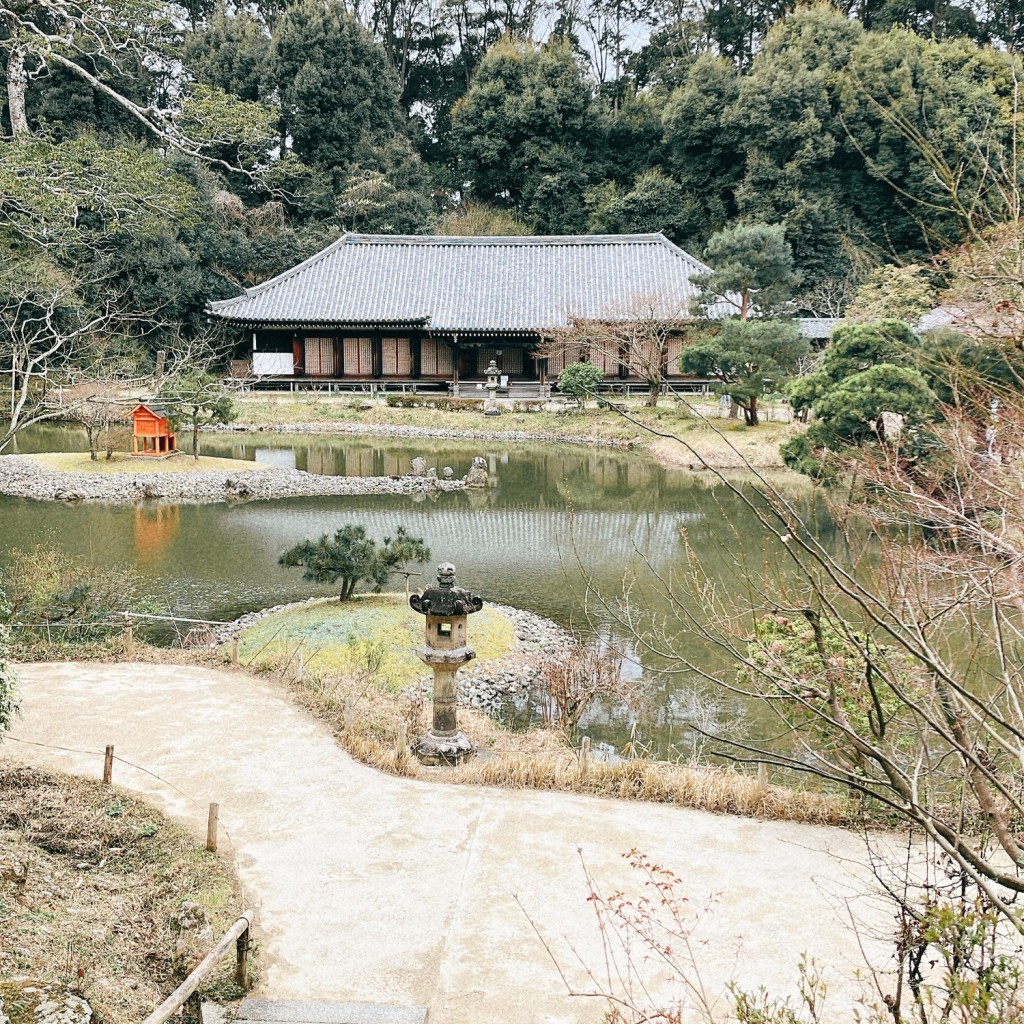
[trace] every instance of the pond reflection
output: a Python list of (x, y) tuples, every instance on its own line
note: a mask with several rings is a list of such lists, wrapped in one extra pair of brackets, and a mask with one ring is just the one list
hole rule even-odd
[[(705, 729), (731, 728), (749, 710), (696, 686), (685, 672), (667, 673), (621, 623), (621, 601), (628, 592), (633, 614), (643, 621), (671, 615), (659, 577), (680, 595), (686, 563), (684, 544), (719, 587), (745, 587), (776, 553), (744, 501), (752, 488), (712, 486), (711, 477), (663, 467), (643, 457), (589, 448), (355, 438), (351, 439), (224, 434), (204, 438), (203, 453), (345, 475), (392, 475), (407, 471), (413, 458), (422, 454), (439, 475), (448, 465), (461, 477), (479, 453), (488, 460), (492, 484), (485, 490), (413, 498), (400, 496), (289, 498), (276, 501), (209, 505), (123, 507), (88, 504), (72, 506), (0, 497), (0, 565), (7, 551), (45, 541), (101, 566), (132, 562), (169, 613), (195, 618), (230, 619), (250, 610), (332, 591), (303, 581), (298, 572), (277, 565), (279, 554), (298, 541), (359, 522), (378, 540), (401, 525), (427, 541), (434, 561), (453, 560), (461, 583), (489, 600), (527, 608), (569, 627), (601, 632), (625, 654), (652, 692), (652, 702), (639, 738), (659, 755), (687, 754), (699, 740), (679, 723), (700, 719)], [(617, 708), (595, 708), (584, 724), (593, 739), (623, 746), (632, 724)], [(808, 487), (792, 484), (791, 499), (825, 542), (839, 546), (841, 538)], [(21, 451), (83, 446), (74, 431), (50, 427), (22, 437)], [(669, 619), (664, 628), (690, 654), (699, 647), (684, 620)], [(713, 650), (698, 655), (714, 665)]]

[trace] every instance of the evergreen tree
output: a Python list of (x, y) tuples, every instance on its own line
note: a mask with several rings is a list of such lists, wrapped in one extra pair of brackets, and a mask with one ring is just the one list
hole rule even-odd
[(289, 7), (276, 26), (273, 36), (272, 76), (280, 96), (282, 141), (290, 138), (292, 151), (304, 162), (326, 169), (346, 166), (356, 160), (362, 148), (382, 145), (408, 130), (408, 121), (399, 103), (399, 85), (395, 71), (381, 47), (338, 0), (301, 0)]
[(755, 312), (765, 316), (778, 312), (790, 299), (801, 277), (794, 269), (793, 255), (781, 226), (739, 222), (721, 230), (710, 239), (704, 255), (712, 269), (710, 273), (696, 276), (693, 281), (701, 290), (701, 302), (706, 306), (723, 302), (732, 307), (740, 320), (746, 320)]
[(568, 45), (554, 42), (542, 47), (505, 39), (489, 51), (466, 94), (453, 111), (453, 146), (460, 180), (466, 182), (474, 199), (524, 212), (543, 231), (563, 230), (586, 223), (581, 194), (594, 176), (589, 162), (599, 149), (599, 118), (590, 87)]
[(844, 247), (856, 232), (855, 203), (864, 175), (862, 161), (847, 141), (838, 102), (838, 81), (863, 30), (833, 8), (818, 6), (796, 12), (774, 25), (740, 87), (739, 98), (728, 116), (742, 128), (746, 153), (745, 174), (735, 193), (739, 214), (768, 223), (784, 223), (797, 265), (809, 286), (828, 276), (840, 276), (849, 271)]

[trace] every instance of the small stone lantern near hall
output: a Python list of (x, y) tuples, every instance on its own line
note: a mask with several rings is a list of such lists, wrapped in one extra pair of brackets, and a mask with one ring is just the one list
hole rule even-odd
[(494, 358), (492, 358), (489, 363), (485, 371), (486, 381), (487, 398), (485, 404), (485, 415), (490, 416), (499, 415), (499, 412), (496, 400), (496, 395), (499, 384), (500, 371)]
[(432, 728), (417, 740), (413, 749), (424, 764), (455, 764), (474, 753), (475, 749), (469, 739), (457, 730), (456, 675), (460, 667), (475, 657), (475, 651), (467, 645), (467, 615), (480, 611), (483, 605), (481, 598), (455, 585), (455, 566), (445, 561), (437, 567), (437, 585), (409, 598), (412, 609), (426, 617), (425, 644), (415, 652), (434, 672)]

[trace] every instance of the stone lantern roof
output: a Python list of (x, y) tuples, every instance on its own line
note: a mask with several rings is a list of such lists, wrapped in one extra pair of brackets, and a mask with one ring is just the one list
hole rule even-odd
[(410, 606), (418, 613), (438, 617), (464, 616), (480, 611), (483, 606), (482, 598), (455, 584), (456, 567), (451, 563), (446, 562), (438, 565), (437, 576), (438, 585), (427, 589), (421, 594), (412, 594), (409, 599)]

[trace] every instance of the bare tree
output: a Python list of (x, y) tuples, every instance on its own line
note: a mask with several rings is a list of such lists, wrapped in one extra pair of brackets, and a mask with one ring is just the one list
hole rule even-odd
[(78, 423), (85, 429), (91, 461), (97, 461), (101, 445), (104, 449), (108, 460), (114, 455), (113, 428), (127, 417), (129, 400), (126, 383), (114, 380), (91, 380), (60, 389), (55, 399), (47, 404), (67, 410), (64, 418)]
[[(932, 440), (937, 457), (922, 464), (900, 445), (879, 446), (873, 459), (859, 458), (855, 470), (870, 484), (833, 510), (844, 531), (845, 551), (823, 541), (782, 492), (760, 474), (756, 493), (720, 479), (748, 509), (772, 543), (762, 570), (744, 564), (741, 585), (724, 588), (694, 556), (683, 580), (651, 565), (672, 617), (690, 625), (684, 642), (626, 608), (618, 613), (642, 649), (721, 688), (762, 703), (782, 725), (760, 738), (725, 739), (722, 752), (737, 760), (807, 774), (857, 795), (867, 807), (915, 826), (1002, 919), (1024, 935), (1024, 840), (1024, 660), (1024, 444), (1024, 397), (1008, 388), (997, 424), (985, 424), (985, 403), (950, 411)], [(710, 670), (709, 648), (727, 657), (727, 668)]]
[(47, 399), (47, 388), (71, 379), (72, 358), (98, 333), (110, 327), (114, 314), (110, 308), (97, 310), (82, 302), (78, 284), (74, 278), (43, 262), (21, 263), (3, 277), (3, 297), (0, 301), (0, 372), (9, 375), (9, 401), (6, 424), (0, 427), (0, 453), (6, 448), (19, 430), (31, 424), (67, 414), (59, 403)]
[(809, 311), (812, 317), (829, 318), (838, 318), (844, 315), (856, 292), (855, 282), (848, 277), (827, 276), (800, 294), (796, 301), (798, 306)]
[(557, 355), (567, 363), (581, 359), (599, 366), (606, 374), (617, 373), (620, 366), (626, 366), (630, 375), (642, 379), (648, 386), (647, 406), (655, 406), (664, 387), (667, 368), (685, 330), (691, 320), (685, 307), (670, 299), (655, 296), (635, 300), (622, 307), (609, 309), (606, 315), (599, 318), (574, 317), (569, 326), (561, 330), (547, 332), (538, 350), (540, 355), (550, 358)]
[(235, 143), (260, 145), (272, 137), (269, 112), (257, 104), (234, 100), (215, 90), (200, 86), (176, 90), (177, 104), (168, 110), (147, 102), (137, 102), (109, 82), (109, 69), (129, 78), (136, 75), (140, 67), (171, 69), (152, 36), (171, 29), (169, 10), (153, 2), (123, 8), (94, 0), (50, 0), (46, 3), (0, 2), (0, 20), (6, 31), (0, 47), (6, 54), (6, 89), (12, 134), (16, 140), (30, 133), (25, 103), (29, 80), (57, 67), (116, 105), (151, 135), (156, 142), (231, 170), (241, 170), (209, 153), (212, 146)]

